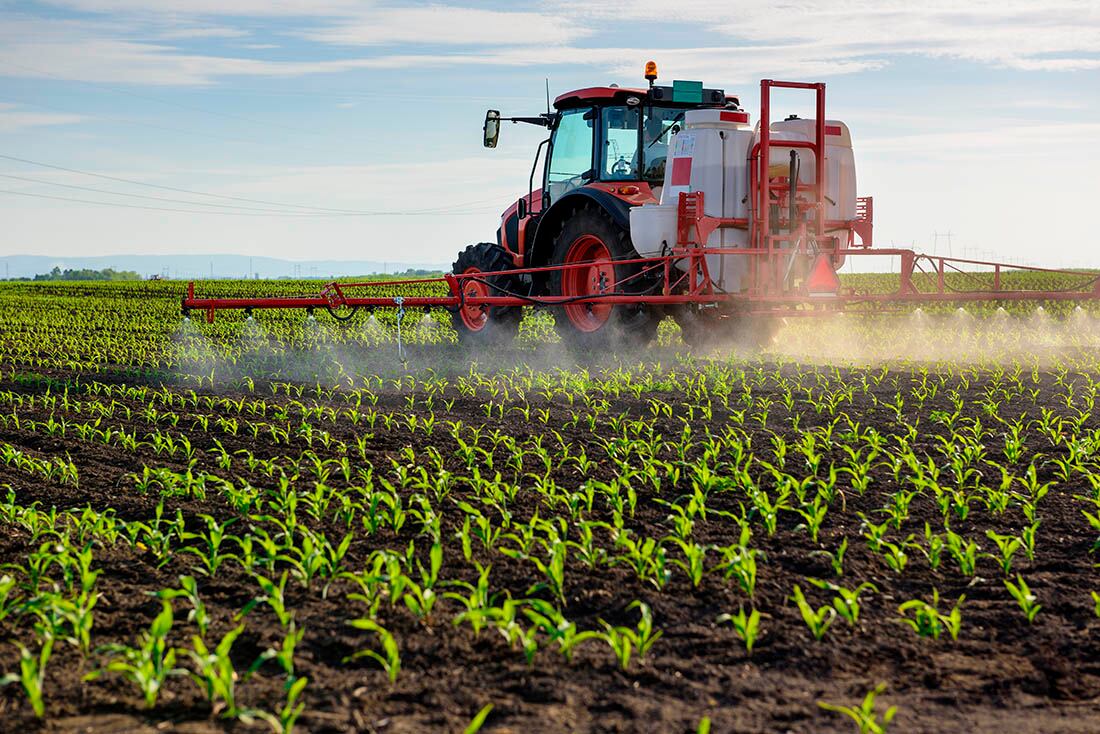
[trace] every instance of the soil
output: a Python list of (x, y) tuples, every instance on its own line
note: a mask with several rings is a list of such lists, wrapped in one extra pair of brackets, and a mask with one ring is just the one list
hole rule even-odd
[[(752, 541), (765, 551), (754, 603), (762, 613), (762, 634), (751, 657), (721, 614), (736, 612), (747, 597), (719, 574), (707, 574), (696, 588), (680, 572), (660, 591), (623, 566), (592, 570), (570, 561), (564, 612), (583, 629), (600, 629), (600, 622), (634, 624), (631, 601), (646, 601), (663, 636), (624, 672), (604, 644), (583, 645), (570, 663), (550, 647), (539, 650), (532, 666), (492, 628), (475, 635), (469, 624), (451, 624), (459, 603), (442, 598), (427, 625), (397, 605), (380, 613), (400, 647), (402, 671), (392, 686), (376, 662), (344, 659), (376, 640), (346, 624), (362, 613), (348, 581), (335, 581), (325, 596), (291, 582), (286, 590), (298, 624), (307, 631), (295, 657), (297, 672), (309, 678), (299, 732), (460, 732), (488, 702), (493, 705), (482, 732), (694, 732), (705, 715), (716, 732), (851, 732), (851, 720), (820, 708), (818, 702), (855, 705), (877, 684), (886, 684), (875, 708), (898, 707), (891, 732), (1100, 732), (1100, 625), (1088, 591), (1100, 588), (1090, 549), (1095, 539), (1072, 496), (1089, 491), (1072, 483), (1055, 486), (1041, 504), (1042, 527), (1035, 562), (1018, 553), (1013, 571), (1022, 573), (1044, 607), (1030, 626), (1006, 590), (998, 563), (982, 557), (974, 580), (961, 576), (948, 558), (936, 571), (915, 551), (901, 576), (890, 570), (862, 539), (859, 512), (873, 512), (895, 485), (888, 469), (879, 466), (867, 495), (847, 493), (845, 511), (830, 512), (817, 544), (786, 515), (772, 538), (759, 530)], [(170, 679), (155, 708), (146, 711), (135, 688), (116, 675), (83, 682), (92, 667), (73, 646), (59, 641), (46, 672), (46, 719), (35, 719), (18, 684), (0, 689), (0, 720), (4, 731), (122, 732), (251, 730), (247, 724), (220, 719), (187, 678)], [(92, 643), (134, 643), (161, 607), (152, 592), (175, 585), (180, 574), (196, 574), (215, 640), (237, 624), (233, 618), (258, 590), (236, 563), (228, 562), (211, 579), (194, 573), (195, 556), (178, 554), (164, 566), (123, 541), (94, 550), (100, 577)], [(126, 476), (146, 464), (185, 468), (143, 446), (137, 453), (8, 426), (0, 429), (0, 440), (36, 456), (72, 457), (80, 469), (80, 489), (37, 481), (0, 465), (0, 485), (10, 485), (20, 506), (112, 509), (124, 520), (149, 520), (159, 498), (136, 492)], [(813, 640), (789, 596), (800, 583), (817, 606), (829, 600), (809, 591), (805, 577), (832, 578), (829, 562), (819, 551), (835, 549), (847, 537), (843, 583), (874, 582), (880, 593), (866, 595), (858, 627), (837, 620), (821, 642)], [(272, 661), (247, 678), (243, 674), (262, 651), (283, 641), (280, 626), (269, 608), (261, 604), (247, 615), (245, 630), (232, 649), (242, 704), (275, 710), (283, 699), (283, 679)], [(959, 640), (922, 638), (899, 622), (898, 605), (907, 599), (928, 598), (935, 587), (948, 607), (965, 594)], [(488, 420), (481, 402), (455, 395), (456, 403), (441, 418), (499, 429), (521, 440), (544, 432), (544, 426), (512, 414)], [(474, 559), (492, 565), (492, 588), (522, 598), (539, 579), (531, 564), (475, 548)], [(211, 490), (206, 499), (165, 499), (166, 515), (181, 511), (190, 530), (202, 528), (201, 514), (247, 523), (223, 496)], [(399, 533), (355, 534), (347, 565), (359, 569), (373, 549), (403, 549), (416, 535), (411, 523)], [(238, 438), (188, 429), (179, 424), (199, 449), (211, 448), (215, 435), (229, 449), (276, 457), (289, 449), (241, 433)], [(367, 456), (377, 468), (409, 446), (422, 451), (424, 435), (378, 429)], [(1017, 511), (995, 517), (977, 509), (952, 529), (983, 541), (987, 529), (1018, 531), (1024, 520)], [(669, 534), (668, 510), (641, 491), (632, 528), (658, 538)], [(0, 563), (22, 563), (35, 548), (26, 529), (14, 523), (0, 536)], [(476, 573), (455, 549), (454, 528), (443, 522), (447, 548), (441, 578), (474, 581)], [(587, 427), (560, 428), (569, 409), (562, 401), (553, 407), (563, 438), (599, 457), (601, 448)], [(695, 527), (700, 542), (735, 542), (733, 523), (714, 513)], [(894, 430), (890, 415), (864, 397), (845, 409), (886, 434)], [(939, 510), (920, 496), (899, 536), (922, 534), (925, 521), (940, 523)], [(1006, 406), (1005, 416), (1056, 406), (1054, 376), (1044, 373), (1042, 392), (1034, 404)], [(427, 414), (421, 399), (410, 410), (404, 396), (388, 384), (376, 409)], [(646, 399), (611, 397), (607, 415), (649, 415)], [(171, 641), (186, 646), (195, 629), (179, 601)], [(0, 620), (0, 637), (31, 642), (26, 620)], [(461, 471), (449, 433), (440, 429), (431, 440), (454, 470)], [(971, 415), (986, 392), (982, 379), (957, 388)], [(538, 504), (521, 490), (512, 509), (517, 517), (530, 517)], [(0, 651), (0, 671), (18, 671), (18, 651), (9, 644)], [(664, 436), (680, 435), (684, 413), (657, 421)], [(347, 441), (362, 430), (340, 420), (325, 428)], [(41, 386), (5, 379), (0, 389), (41, 394)], [(111, 421), (143, 434), (150, 429), (135, 409), (132, 421)], [(271, 481), (238, 464), (233, 471), (260, 487)], [(338, 540), (348, 530), (328, 521), (310, 523)], [(562, 484), (579, 485), (583, 478), (563, 470), (554, 477)], [(197, 468), (219, 472), (209, 454), (202, 454)], [(808, 410), (802, 426), (820, 425), (825, 419)], [(917, 443), (932, 456), (933, 438), (922, 435)], [(55, 381), (75, 380), (77, 374), (50, 373)], [(775, 427), (787, 420), (785, 410), (776, 407)], [(886, 400), (894, 389), (885, 384), (875, 390)], [(595, 473), (610, 478), (612, 469), (601, 463)], [(713, 507), (737, 512), (734, 500)], [(21, 410), (23, 420), (49, 415)], [(729, 417), (716, 412), (712, 426)], [(220, 394), (246, 395), (228, 387)]]

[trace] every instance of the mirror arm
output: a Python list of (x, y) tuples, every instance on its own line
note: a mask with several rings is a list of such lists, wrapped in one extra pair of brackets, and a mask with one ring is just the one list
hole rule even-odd
[(514, 123), (523, 123), (536, 125), (546, 127), (551, 127), (557, 115), (553, 113), (545, 114), (545, 113), (536, 117), (501, 117), (500, 120), (505, 121), (510, 121)]

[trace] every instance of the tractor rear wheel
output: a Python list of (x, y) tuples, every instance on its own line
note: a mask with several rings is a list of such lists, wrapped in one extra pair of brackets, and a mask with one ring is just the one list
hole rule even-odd
[(556, 311), (557, 331), (568, 345), (586, 354), (593, 354), (602, 349), (639, 347), (647, 345), (655, 335), (659, 319), (658, 310), (643, 304), (622, 304), (600, 303), (597, 296), (604, 294), (644, 294), (654, 287), (657, 278), (641, 274), (643, 267), (638, 263), (622, 265), (621, 261), (638, 258), (627, 231), (614, 222), (602, 209), (583, 206), (566, 219), (554, 245), (552, 264), (578, 266), (551, 272), (548, 292), (568, 298), (597, 297), (596, 301), (585, 303), (566, 303)]
[[(482, 306), (462, 304), (452, 315), (452, 322), (461, 343), (478, 344), (498, 344), (508, 342), (516, 336), (523, 308), (514, 306)], [(496, 243), (478, 243), (470, 245), (459, 254), (451, 270), (456, 275), (479, 273), (501, 273), (513, 268), (512, 257)], [(461, 284), (463, 294), (468, 297), (502, 296), (517, 292), (523, 287), (517, 275), (496, 275), (491, 277), (464, 280)]]

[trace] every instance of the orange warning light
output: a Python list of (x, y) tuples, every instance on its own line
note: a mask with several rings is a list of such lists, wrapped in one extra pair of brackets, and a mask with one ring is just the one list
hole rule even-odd
[(651, 82), (656, 80), (658, 77), (657, 63), (651, 60), (646, 62), (644, 75), (645, 79)]

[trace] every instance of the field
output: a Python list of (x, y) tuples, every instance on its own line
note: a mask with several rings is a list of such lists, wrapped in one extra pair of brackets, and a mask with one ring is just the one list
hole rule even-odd
[[(1100, 422), (1093, 416), (1100, 385), (1100, 328), (1091, 312), (1052, 304), (832, 319), (788, 324), (768, 351), (690, 354), (669, 321), (647, 351), (578, 363), (553, 344), (548, 313), (527, 320), (514, 348), (475, 356), (457, 348), (445, 312), (409, 315), (402, 326), (407, 361), (397, 359), (392, 312), (337, 323), (328, 314), (272, 313), (180, 322), (180, 283), (0, 285), (0, 564), (0, 718), (9, 730), (47, 731), (578, 732), (1092, 732), (1100, 719)], [(205, 292), (314, 292), (316, 283), (211, 284)]]

